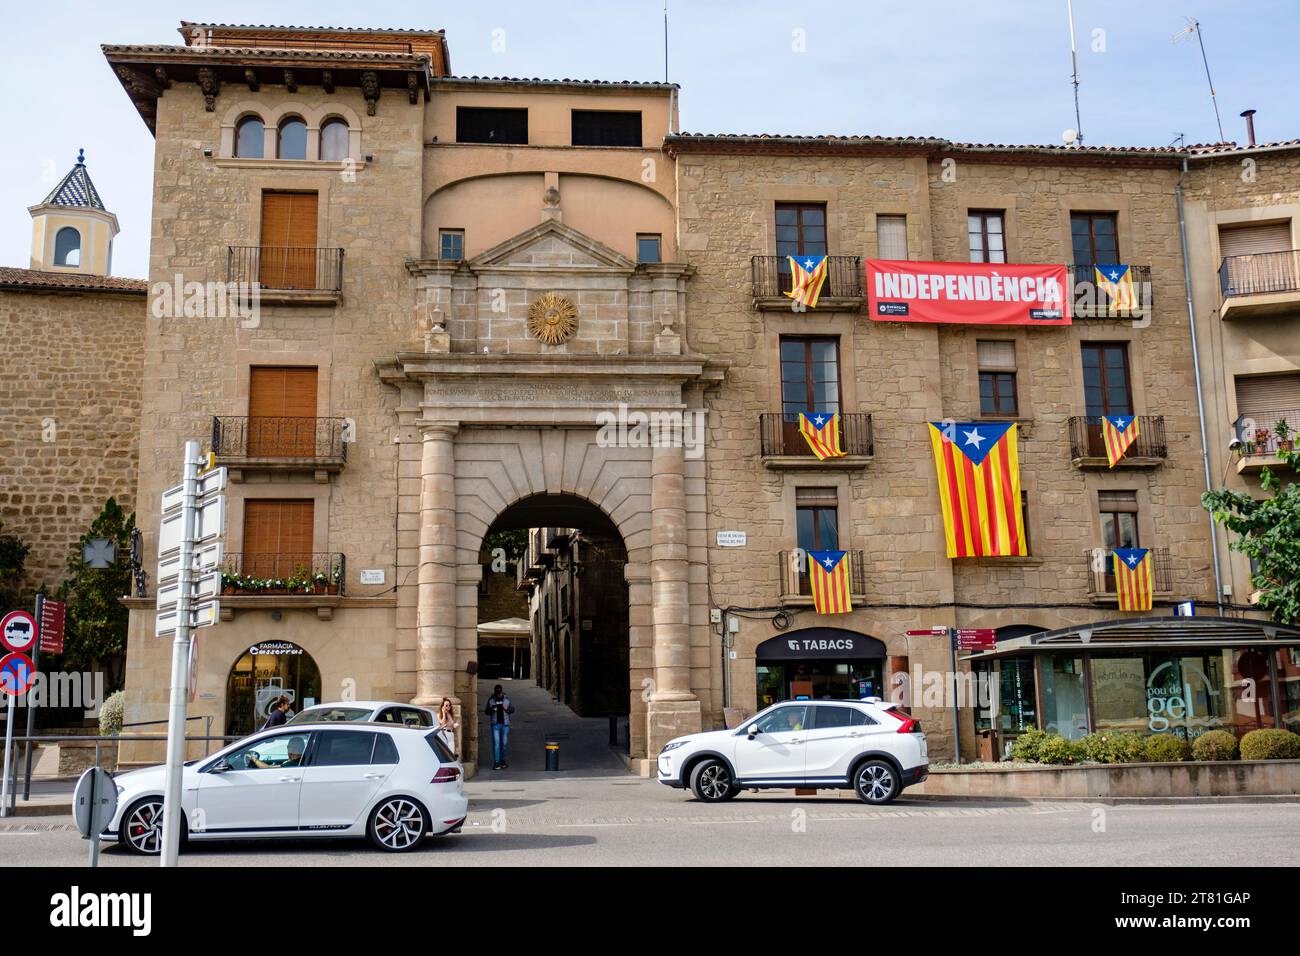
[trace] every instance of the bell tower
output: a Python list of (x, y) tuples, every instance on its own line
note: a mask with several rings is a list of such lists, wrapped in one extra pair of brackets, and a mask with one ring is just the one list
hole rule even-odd
[(84, 150), (80, 150), (75, 165), (41, 203), (28, 208), (33, 220), (31, 269), (52, 272), (67, 272), (107, 276), (111, 271), (112, 241), (119, 231), (117, 216), (106, 210), (85, 166)]

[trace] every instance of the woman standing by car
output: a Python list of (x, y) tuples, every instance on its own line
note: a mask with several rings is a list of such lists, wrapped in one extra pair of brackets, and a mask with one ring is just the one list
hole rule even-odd
[(453, 706), (450, 698), (444, 697), (440, 705), (438, 713), (438, 731), (439, 736), (447, 747), (453, 754), (457, 753), (456, 738), (456, 733), (460, 725), (455, 721)]

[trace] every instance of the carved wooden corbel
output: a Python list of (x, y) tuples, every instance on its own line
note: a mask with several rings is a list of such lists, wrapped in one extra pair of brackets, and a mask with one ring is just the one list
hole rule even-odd
[(378, 74), (373, 71), (366, 71), (361, 74), (361, 89), (367, 104), (367, 114), (371, 116), (376, 115), (376, 107), (380, 92), (380, 82)]
[(335, 91), (334, 79), (331, 71), (323, 70), (321, 77), (321, 84), (323, 89), (326, 94), (333, 95)]
[(244, 71), (244, 80), (251, 92), (258, 92), (260, 88), (260, 83), (255, 70), (251, 67), (246, 67)]
[(171, 81), (163, 67), (159, 66), (154, 69), (154, 78), (160, 91), (169, 89), (171, 85)]
[(408, 96), (410, 104), (414, 105), (418, 103), (419, 91), (419, 87), (417, 75), (412, 72), (407, 75)]
[(197, 82), (204, 96), (206, 112), (215, 112), (215, 100), (220, 91), (220, 80), (215, 70), (208, 67), (200, 67), (197, 71)]
[(284, 86), (289, 93), (297, 93), (298, 87), (293, 72), (289, 70), (284, 70)]

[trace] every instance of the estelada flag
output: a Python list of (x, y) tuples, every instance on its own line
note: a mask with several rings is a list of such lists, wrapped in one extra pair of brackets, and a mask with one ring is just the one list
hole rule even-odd
[(845, 456), (840, 437), (839, 418), (838, 413), (815, 412), (801, 413), (799, 415), (799, 429), (810, 449), (820, 460)]
[(846, 551), (808, 551), (810, 584), (816, 612), (823, 614), (835, 614), (852, 612), (850, 595), (849, 564)]
[(1153, 588), (1151, 567), (1152, 563), (1148, 549), (1137, 549), (1115, 548), (1113, 552), (1113, 566), (1116, 583), (1119, 611), (1149, 611), (1152, 607), (1152, 596)]
[(1018, 427), (1016, 423), (973, 423), (929, 422), (929, 428), (938, 479), (948, 558), (1027, 555), (1021, 499), (1018, 458)]
[(1138, 420), (1136, 416), (1102, 416), (1102, 434), (1110, 467), (1114, 467), (1137, 438), (1139, 434)]
[(1130, 266), (1123, 264), (1098, 264), (1093, 267), (1098, 288), (1107, 295), (1109, 302), (1110, 314), (1131, 311), (1137, 307), (1137, 300)]
[(784, 294), (808, 308), (815, 308), (819, 299), (820, 293), (826, 277), (827, 261), (826, 256), (801, 256), (797, 257), (787, 257), (792, 269), (792, 290)]

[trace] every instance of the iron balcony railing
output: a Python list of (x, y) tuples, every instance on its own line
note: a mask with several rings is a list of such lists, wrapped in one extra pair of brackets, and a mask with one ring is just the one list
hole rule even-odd
[[(799, 413), (760, 413), (760, 440), (762, 456), (803, 456), (812, 457), (813, 453), (799, 429)], [(847, 456), (872, 456), (874, 452), (872, 417), (870, 413), (845, 413), (840, 415), (840, 430), (841, 444)]]
[(1132, 280), (1135, 302), (1134, 307), (1112, 310), (1111, 298), (1096, 282), (1095, 265), (1077, 265), (1067, 266), (1073, 291), (1072, 316), (1079, 318), (1103, 318), (1117, 316), (1143, 315), (1150, 312), (1153, 299), (1151, 279), (1151, 267), (1147, 265), (1129, 265), (1129, 273)]
[[(1234, 424), (1237, 437), (1242, 444), (1238, 451), (1241, 456), (1262, 455), (1273, 455), (1285, 444), (1291, 449), (1300, 443), (1300, 409), (1293, 408), (1267, 411), (1252, 415), (1241, 415)], [(1285, 437), (1279, 434), (1278, 424), (1286, 422)]]
[[(780, 594), (786, 596), (811, 596), (812, 592), (809, 577), (807, 552), (800, 549), (782, 551), (778, 552), (780, 583)], [(865, 567), (862, 550), (849, 550), (844, 559), (849, 562), (849, 571), (850, 593), (854, 595), (862, 595), (866, 593), (865, 578)]]
[[(1068, 424), (1072, 459), (1094, 458), (1107, 459), (1107, 453), (1102, 428), (1103, 416), (1076, 416), (1069, 419)], [(1137, 416), (1139, 435), (1125, 453), (1125, 458), (1167, 459), (1168, 455), (1164, 416)]]
[[(756, 298), (779, 298), (792, 290), (792, 274), (788, 258), (784, 256), (752, 256), (751, 261), (751, 274), (752, 296)], [(863, 296), (863, 266), (861, 256), (827, 256), (827, 275), (820, 294), (822, 298), (859, 298)]]
[(339, 248), (272, 246), (228, 246), (228, 282), (231, 286), (242, 282), (267, 291), (291, 291), (340, 292), (342, 288), (342, 277), (344, 250)]
[[(1117, 591), (1114, 573), (1114, 560), (1112, 550), (1107, 548), (1085, 550), (1084, 555), (1088, 566), (1089, 584), (1089, 594), (1093, 596), (1113, 595)], [(1151, 548), (1150, 552), (1154, 581), (1154, 593), (1168, 593), (1173, 591), (1171, 565), (1169, 551), (1164, 548)]]
[(216, 416), (212, 420), (211, 448), (217, 459), (231, 461), (253, 459), (295, 459), (345, 462), (347, 457), (346, 419), (340, 418)]
[(222, 590), (224, 594), (245, 595), (274, 595), (345, 594), (346, 559), (344, 554), (335, 552), (308, 553), (298, 552), (281, 553), (245, 552), (226, 554), (222, 567)]
[(1271, 293), (1300, 291), (1300, 249), (1224, 257), (1219, 270), (1220, 289), (1224, 298), (1239, 296)]

